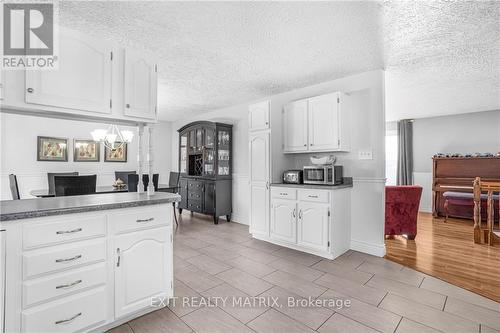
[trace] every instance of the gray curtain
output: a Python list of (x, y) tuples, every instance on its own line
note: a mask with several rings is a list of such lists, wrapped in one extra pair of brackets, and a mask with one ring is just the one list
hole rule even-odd
[(398, 121), (398, 151), (397, 184), (400, 185), (413, 185), (413, 120), (406, 119)]

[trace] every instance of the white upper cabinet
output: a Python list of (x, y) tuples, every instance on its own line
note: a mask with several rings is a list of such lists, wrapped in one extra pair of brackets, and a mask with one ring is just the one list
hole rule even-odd
[(285, 105), (284, 110), (284, 152), (298, 152), (307, 150), (308, 144), (308, 100), (301, 100)]
[(266, 130), (270, 128), (270, 101), (265, 101), (263, 102), (257, 103), (249, 106), (249, 130), (251, 131), (262, 130)]
[(109, 43), (91, 38), (75, 31), (60, 29), (59, 64), (58, 70), (26, 70), (26, 84), (25, 99), (26, 103), (98, 113), (111, 113), (111, 85), (112, 75), (111, 54), (112, 50), (109, 46)]
[(150, 119), (156, 119), (157, 97), (157, 66), (153, 63), (141, 55), (137, 53), (129, 51), (125, 51), (124, 56), (124, 115), (129, 116)]
[(284, 111), (284, 153), (290, 153), (317, 152), (342, 151), (349, 151), (350, 147), (350, 143), (349, 106), (349, 96), (338, 92), (323, 95), (301, 100), (295, 101), (285, 106)]

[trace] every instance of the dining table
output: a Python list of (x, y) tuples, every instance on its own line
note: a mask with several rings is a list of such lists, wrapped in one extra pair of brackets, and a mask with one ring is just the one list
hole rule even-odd
[[(127, 186), (119, 187), (115, 187), (111, 185), (105, 185), (103, 186), (96, 186), (96, 194), (115, 193), (128, 192)], [(49, 189), (35, 189), (30, 191), (30, 195), (41, 198), (55, 197), (55, 193), (49, 191)], [(170, 186), (166, 184), (159, 184), (156, 191), (163, 192), (176, 192), (179, 186)]]

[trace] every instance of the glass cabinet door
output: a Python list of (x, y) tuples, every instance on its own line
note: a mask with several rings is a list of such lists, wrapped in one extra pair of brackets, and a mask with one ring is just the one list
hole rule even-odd
[(218, 144), (218, 154), (217, 158), (218, 166), (218, 175), (231, 175), (230, 164), (230, 144), (231, 140), (229, 131), (222, 130), (218, 132), (217, 142)]
[(180, 159), (179, 172), (182, 173), (186, 173), (187, 171), (187, 152), (188, 138), (188, 134), (186, 133), (180, 136)]
[(198, 128), (197, 130), (196, 128), (196, 150), (201, 151), (201, 150), (203, 146), (203, 130), (202, 128)]
[(203, 148), (204, 156), (204, 175), (215, 175), (215, 131), (207, 127), (204, 131), (204, 144)]

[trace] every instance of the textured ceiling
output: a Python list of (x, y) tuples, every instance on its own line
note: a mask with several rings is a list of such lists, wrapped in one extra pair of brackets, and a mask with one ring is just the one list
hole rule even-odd
[(500, 108), (499, 86), (500, 46), (500, 2), (398, 2), (161, 2), (139, 1), (116, 2), (106, 1), (65, 1), (60, 3), (60, 20), (61, 24), (150, 53), (158, 59), (160, 80), (159, 93), (161, 120), (176, 120), (191, 114), (197, 114), (364, 71), (382, 68), (387, 68), (387, 101), (388, 119), (423, 116)]

